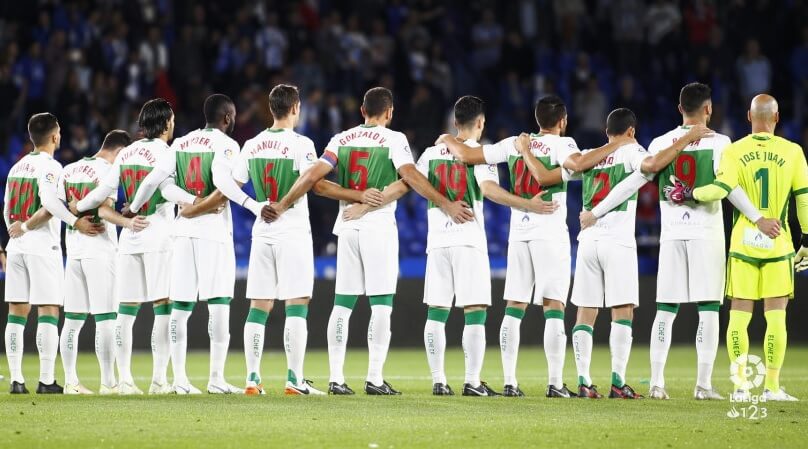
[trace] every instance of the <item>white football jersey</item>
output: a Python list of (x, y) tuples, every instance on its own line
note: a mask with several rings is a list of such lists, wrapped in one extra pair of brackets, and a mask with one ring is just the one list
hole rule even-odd
[[(371, 188), (382, 190), (398, 179), (398, 169), (404, 165), (415, 163), (406, 136), (402, 133), (381, 126), (369, 125), (359, 125), (336, 135), (330, 140), (320, 161), (337, 169), (338, 182), (342, 187), (362, 191)], [(340, 200), (340, 207), (334, 228), (334, 234), (338, 235), (342, 229), (360, 229), (364, 227), (375, 227), (379, 225), (395, 225), (396, 201), (368, 213), (356, 220), (344, 221), (342, 217), (344, 209), (350, 204)]]
[[(457, 224), (434, 203), (428, 202), (428, 223), (427, 252), (435, 248), (463, 246), (471, 246), (487, 252), (487, 242), (484, 222), (482, 184), (488, 180), (498, 184), (499, 179), (496, 165), (467, 165), (457, 160), (445, 145), (441, 144), (426, 149), (419, 158), (417, 168), (441, 194), (453, 201), (465, 201), (472, 209), (475, 217), (473, 221)], [(479, 143), (467, 139), (466, 145), (478, 147)]]
[[(233, 166), (232, 173), (235, 180), (242, 183), (252, 182), (258, 203), (278, 201), (286, 195), (296, 180), (317, 162), (317, 157), (313, 142), (308, 138), (289, 129), (266, 129), (245, 143), (237, 160)], [(266, 223), (258, 216), (255, 221), (252, 233), (253, 239), (263, 240), (269, 243), (278, 243), (285, 238), (294, 238), (295, 234), (311, 232), (307, 195), (303, 195), (273, 223)]]
[[(556, 201), (559, 207), (553, 214), (538, 214), (511, 207), (511, 216), (509, 241), (553, 240), (569, 238), (566, 220), (567, 216), (567, 180), (552, 186), (543, 186), (533, 177), (520, 154), (514, 145), (516, 137), (510, 137), (496, 143), (482, 146), (486, 162), (492, 164), (507, 163), (510, 177), (510, 193), (529, 199), (540, 193), (542, 199), (546, 201)], [(561, 167), (570, 155), (581, 152), (573, 138), (550, 134), (530, 134), (530, 146), (532, 154), (549, 170)]]
[[(58, 195), (61, 200), (67, 201), (71, 198), (82, 199), (97, 186), (106, 173), (112, 168), (112, 164), (101, 158), (93, 157), (87, 157), (66, 166), (59, 180)], [(67, 227), (66, 238), (67, 258), (74, 259), (107, 258), (114, 257), (117, 247), (118, 238), (115, 225), (105, 222), (106, 232), (92, 237), (81, 233), (69, 226)], [(97, 208), (80, 214), (91, 216), (95, 222), (101, 222)], [(110, 197), (114, 202), (117, 198), (117, 190)]]
[[(25, 156), (13, 166), (9, 172), (6, 184), (4, 211), (7, 226), (14, 222), (26, 220), (42, 207), (40, 198), (44, 189), (50, 189), (56, 195), (58, 180), (62, 172), (62, 166), (47, 153), (39, 152), (32, 152)], [(55, 252), (61, 255), (61, 249), (60, 220), (53, 216), (47, 223), (34, 229), (15, 239), (10, 239), (6, 250), (10, 253), (18, 253), (45, 256), (51, 255)]]
[[(658, 174), (659, 195), (661, 215), (661, 240), (724, 239), (724, 231), (721, 201), (700, 203), (689, 202), (678, 205), (666, 200), (664, 193), (664, 187), (672, 185), (671, 175), (695, 189), (713, 183), (724, 148), (732, 142), (727, 136), (717, 133), (690, 144), (676, 157), (673, 162)], [(689, 127), (680, 126), (653, 140), (647, 149), (652, 156), (667, 148), (688, 132)]]

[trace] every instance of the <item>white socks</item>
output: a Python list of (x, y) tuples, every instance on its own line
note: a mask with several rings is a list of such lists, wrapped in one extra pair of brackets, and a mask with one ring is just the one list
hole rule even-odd
[(287, 380), (295, 385), (302, 385), (304, 378), (303, 367), (308, 335), (307, 326), (307, 321), (308, 305), (287, 305), (285, 309), (286, 315), (284, 329), (284, 345), (287, 361)]
[(563, 371), (565, 359), (566, 345), (566, 337), (564, 323), (564, 311), (558, 310), (546, 309), (544, 313), (545, 319), (544, 338), (544, 349), (548, 365), (548, 384), (559, 388), (563, 388)]
[(333, 308), (328, 322), (327, 333), (330, 373), (329, 382), (334, 382), (338, 384), (345, 384), (345, 379), (343, 370), (349, 330), (349, 319), (353, 309), (336, 304)]
[(697, 381), (697, 386), (707, 389), (712, 389), (711, 379), (713, 367), (717, 352), (719, 340), (719, 319), (718, 306), (716, 303), (713, 310), (701, 310), (709, 307), (700, 305), (699, 316), (699, 322), (696, 340), (696, 346), (698, 362)]
[(622, 387), (625, 383), (625, 375), (631, 349), (632, 341), (632, 329), (630, 320), (617, 320), (611, 322), (610, 342), (611, 361), (612, 369), (612, 384), (618, 387)]
[[(224, 303), (209, 303), (213, 300), (209, 300), (208, 307), (209, 314), (208, 331), (210, 343), (209, 382), (216, 383), (216, 382), (223, 383), (225, 380), (224, 371), (230, 338), (229, 329), (230, 306), (229, 299)], [(186, 334), (187, 332), (187, 319), (186, 321)]]
[(101, 378), (101, 384), (108, 387), (112, 387), (117, 384), (114, 371), (115, 323), (116, 313), (108, 313), (106, 314), (99, 314), (94, 316), (96, 326), (95, 343), (95, 349), (100, 368)]
[(506, 307), (499, 334), (499, 341), (500, 345), (504, 379), (504, 385), (510, 385), (516, 387), (518, 384), (516, 377), (516, 372), (518, 352), (520, 344), (520, 328), (522, 319), (525, 313), (522, 309), (514, 307)]
[(66, 312), (59, 344), (59, 350), (63, 364), (65, 375), (65, 385), (74, 385), (79, 383), (76, 371), (76, 364), (78, 352), (78, 342), (79, 334), (84, 324), (87, 314), (74, 313)]
[(676, 317), (675, 306), (671, 306), (669, 311), (661, 308), (657, 310), (651, 333), (650, 346), (651, 378), (650, 385), (665, 388), (664, 370), (672, 339), (672, 329), (674, 321)]
[(9, 314), (5, 332), (5, 350), (9, 368), (10, 377), (9, 382), (15, 381), (21, 383), (25, 382), (22, 372), (22, 360), (24, 345), (24, 331), (27, 318), (22, 316)]
[(257, 308), (251, 307), (245, 324), (243, 333), (245, 357), (247, 372), (247, 381), (257, 384), (261, 384), (260, 372), (260, 368), (265, 336), (265, 328), (269, 313)]
[(59, 345), (58, 328), (58, 317), (49, 315), (40, 315), (38, 319), (36, 338), (37, 347), (39, 352), (40, 364), (40, 376), (39, 380), (44, 384), (49, 385), (55, 383), (55, 365), (56, 357)]
[(464, 351), (465, 361), (465, 378), (464, 383), (469, 384), (473, 387), (478, 387), (480, 384), (480, 374), (482, 367), (484, 358), (486, 342), (485, 327), (485, 322), (487, 314), (486, 310), (475, 310), (464, 314), (465, 320), (465, 324), (462, 336), (462, 346)]
[(592, 382), (590, 372), (591, 357), (593, 344), (592, 334), (593, 330), (591, 326), (579, 324), (573, 328), (572, 341), (575, 357), (578, 376), (578, 383), (587, 386), (591, 386)]
[[(392, 310), (392, 305), (371, 305), (371, 315), (369, 323), (367, 336), (369, 355), (367, 381), (374, 385), (383, 385), (383, 369), (387, 355), (391, 338), (391, 331), (390, 326)], [(371, 303), (373, 303), (373, 297), (371, 297)]]
[(190, 383), (186, 371), (187, 341), (187, 323), (193, 309), (195, 303), (191, 302), (174, 302), (171, 311), (169, 328), (170, 336), (170, 355), (173, 374), (173, 381), (174, 385), (184, 386)]
[(167, 384), (167, 371), (170, 355), (170, 348), (169, 327), (171, 304), (161, 304), (153, 307), (154, 313), (154, 319), (151, 337), (151, 345), (153, 360), (153, 367), (152, 382), (162, 385)]
[(424, 341), (428, 363), (431, 373), (433, 384), (438, 383), (447, 384), (444, 367), (444, 361), (446, 345), (445, 326), (445, 322), (448, 318), (449, 310), (430, 307), (424, 330)]
[(132, 343), (133, 325), (140, 306), (134, 305), (120, 304), (115, 326), (115, 357), (118, 368), (119, 378), (120, 382), (135, 384), (131, 372)]

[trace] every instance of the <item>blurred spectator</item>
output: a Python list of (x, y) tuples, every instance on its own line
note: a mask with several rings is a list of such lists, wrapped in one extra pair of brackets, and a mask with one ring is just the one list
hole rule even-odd
[(744, 54), (737, 60), (737, 65), (740, 93), (745, 100), (745, 104), (749, 104), (752, 97), (758, 94), (770, 92), (772, 75), (769, 60), (761, 52), (759, 43), (756, 39), (751, 39), (746, 42)]
[(473, 57), (475, 65), (478, 69), (487, 69), (492, 67), (499, 63), (501, 52), (501, 45), (503, 38), (503, 31), (502, 27), (496, 20), (494, 13), (491, 9), (485, 9), (482, 14), (481, 20), (474, 25), (472, 29), (472, 39), (475, 45), (473, 52)]
[(605, 96), (600, 89), (597, 78), (593, 76), (588, 80), (585, 90), (579, 91), (576, 95), (572, 113), (576, 120), (576, 124), (578, 132), (576, 138), (583, 141), (581, 148), (594, 147), (598, 141), (603, 141), (608, 103)]
[(801, 124), (805, 123), (806, 110), (808, 110), (808, 26), (801, 29), (801, 44), (792, 51), (791, 58), (791, 69), (794, 85), (795, 117), (795, 121)]

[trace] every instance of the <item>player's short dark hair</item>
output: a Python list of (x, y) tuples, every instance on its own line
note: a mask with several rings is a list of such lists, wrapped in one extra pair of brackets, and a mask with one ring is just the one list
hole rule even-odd
[(631, 127), (636, 127), (637, 123), (636, 115), (628, 108), (619, 108), (612, 111), (607, 118), (607, 135), (614, 136), (623, 134)]
[(389, 89), (382, 87), (374, 87), (367, 91), (364, 96), (362, 106), (363, 106), (368, 117), (377, 117), (384, 113), (389, 109), (393, 107), (393, 94)]
[(269, 94), (269, 107), (274, 119), (278, 120), (287, 117), (291, 112), (294, 105), (300, 103), (300, 98), (298, 89), (296, 86), (285, 84), (279, 84), (272, 89)]
[(47, 143), (47, 139), (59, 125), (56, 116), (48, 112), (38, 113), (31, 116), (27, 125), (30, 138), (34, 146), (39, 146)]
[(168, 128), (168, 123), (173, 115), (173, 111), (170, 104), (167, 100), (161, 98), (157, 98), (148, 101), (143, 105), (138, 118), (138, 123), (145, 137), (151, 139), (157, 138), (165, 132)]
[(106, 134), (101, 147), (103, 149), (113, 150), (119, 148), (128, 146), (132, 143), (132, 139), (127, 131), (119, 129), (115, 129)]
[(458, 99), (454, 105), (454, 117), (458, 127), (464, 127), (472, 125), (478, 117), (485, 114), (484, 102), (479, 98), (474, 96), (466, 95)]
[(707, 85), (702, 83), (694, 82), (686, 85), (681, 89), (679, 100), (681, 107), (685, 114), (692, 114), (696, 112), (703, 106), (705, 102), (711, 100), (711, 88)]
[(226, 95), (216, 93), (218, 94), (213, 94), (207, 97), (204, 103), (203, 108), (206, 123), (211, 124), (215, 124), (222, 120), (228, 111), (228, 106), (229, 106), (234, 104), (231, 98)]
[(566, 105), (562, 99), (556, 95), (549, 95), (542, 98), (536, 103), (534, 112), (535, 118), (540, 127), (545, 128), (551, 128), (557, 125), (559, 121), (567, 115)]

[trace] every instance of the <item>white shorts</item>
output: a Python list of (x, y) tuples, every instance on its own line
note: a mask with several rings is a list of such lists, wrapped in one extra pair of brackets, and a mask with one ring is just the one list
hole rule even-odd
[(248, 299), (277, 299), (281, 300), (301, 298), (308, 298), (312, 296), (314, 273), (313, 242), (310, 232), (287, 239), (280, 243), (273, 244), (257, 240), (253, 240), (250, 253), (246, 294)]
[(489, 260), (487, 252), (473, 247), (463, 246), (461, 247), (435, 248), (430, 250), (427, 256), (424, 295), (423, 303), (436, 307), (451, 307), (454, 298), (456, 307), (461, 307), (475, 305), (491, 305), (491, 278)]
[(335, 293), (345, 295), (364, 295), (371, 296), (395, 294), (396, 290), (399, 268), (398, 261), (398, 253), (399, 245), (397, 228), (393, 226), (380, 226), (379, 228), (358, 230), (348, 229), (341, 231), (338, 237), (337, 260)]
[(135, 302), (136, 303), (151, 302), (163, 299), (169, 298), (169, 287), (171, 267), (171, 251), (166, 251), (135, 254), (119, 254), (116, 269), (116, 296), (119, 303)]
[(114, 256), (109, 258), (89, 259), (68, 259), (66, 269), (64, 312), (69, 313), (89, 313), (93, 315), (116, 312), (118, 306), (115, 295), (115, 261)]
[(178, 236), (173, 241), (171, 261), (170, 298), (175, 301), (194, 302), (198, 299), (203, 301), (214, 298), (232, 298), (234, 294), (235, 272), (235, 257), (233, 244), (197, 238)]
[(7, 258), (7, 266), (5, 280), (5, 302), (14, 303), (28, 303), (32, 305), (62, 305), (64, 300), (64, 269), (61, 254), (56, 252), (51, 256), (45, 256), (16, 253), (8, 253)]
[(657, 281), (657, 302), (668, 303), (686, 303), (710, 301), (723, 301), (724, 293), (726, 261), (724, 242), (717, 240), (671, 240), (661, 242), (659, 256), (659, 267)]
[(580, 307), (601, 308), (632, 304), (638, 307), (638, 271), (637, 252), (635, 247), (624, 246), (607, 240), (586, 240), (579, 243), (575, 275), (572, 293), (572, 303)]
[(560, 301), (566, 305), (569, 289), (571, 269), (570, 244), (568, 240), (559, 240), (512, 241), (508, 246), (506, 277), (504, 292), (504, 299), (518, 302), (542, 304), (544, 298)]

